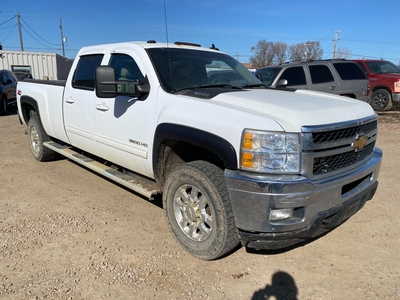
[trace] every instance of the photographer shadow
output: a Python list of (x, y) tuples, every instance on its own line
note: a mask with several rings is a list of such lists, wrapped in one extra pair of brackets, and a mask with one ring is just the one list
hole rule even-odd
[(263, 300), (267, 299), (286, 300), (297, 300), (298, 289), (292, 276), (285, 272), (280, 271), (273, 274), (271, 281), (271, 285), (267, 284), (265, 288), (259, 290), (254, 293), (251, 299), (254, 300)]

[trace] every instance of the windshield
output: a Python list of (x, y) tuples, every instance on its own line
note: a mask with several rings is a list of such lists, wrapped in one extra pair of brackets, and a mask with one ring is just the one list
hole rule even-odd
[(170, 93), (174, 93), (184, 89), (217, 87), (231, 87), (235, 88), (252, 87), (260, 87), (262, 84), (254, 75), (235, 59), (223, 53), (215, 52), (169, 48), (153, 48), (147, 50), (157, 73), (160, 82), (164, 90)]
[(378, 73), (400, 73), (400, 69), (394, 64), (388, 61), (376, 61), (374, 62), (366, 62), (366, 64), (368, 67), (371, 73), (375, 74)]

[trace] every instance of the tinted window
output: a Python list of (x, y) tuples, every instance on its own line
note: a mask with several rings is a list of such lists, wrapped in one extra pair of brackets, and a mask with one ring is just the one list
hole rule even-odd
[(365, 74), (356, 63), (352, 63), (348, 62), (350, 63), (335, 63), (333, 64), (338, 73), (342, 80), (351, 80), (366, 79)]
[(270, 67), (266, 68), (260, 69), (256, 71), (256, 77), (262, 81), (266, 86), (271, 85), (278, 73), (280, 72), (281, 68), (279, 67)]
[(371, 73), (399, 73), (400, 71), (398, 67), (392, 63), (387, 61), (375, 61), (371, 62), (366, 62), (366, 64), (368, 67)]
[(325, 65), (310, 65), (309, 68), (311, 76), (312, 83), (314, 84), (330, 82), (334, 81), (334, 78), (329, 68)]
[(363, 71), (366, 75), (368, 74), (366, 69), (364, 65), (362, 63), (356, 62), (358, 65)]
[(84, 56), (80, 57), (80, 59), (76, 68), (72, 84), (73, 88), (94, 90), (94, 84), (95, 70), (101, 63), (103, 56), (102, 54), (100, 55), (92, 55)]
[[(124, 54), (113, 54), (110, 60), (109, 65), (113, 67), (115, 71), (117, 80), (132, 80), (143, 79), (144, 77), (140, 70), (135, 61), (131, 56)], [(124, 92), (133, 93), (135, 92), (135, 85), (118, 84), (116, 89), (120, 92)]]
[(135, 61), (131, 56), (123, 54), (113, 54), (111, 57), (109, 65), (113, 67), (114, 67), (116, 74), (116, 79), (119, 80), (119, 79), (126, 80), (133, 80), (140, 79), (144, 78), (144, 77), (137, 65)]
[(287, 86), (302, 85), (306, 85), (306, 79), (304, 70), (302, 66), (298, 66), (300, 67), (290, 67), (285, 70), (282, 74), (280, 78), (281, 79), (286, 79), (288, 82)]
[(176, 92), (182, 89), (201, 87), (208, 85), (220, 85), (225, 83), (237, 86), (261, 85), (261, 82), (241, 64), (235, 59), (229, 56), (219, 52), (209, 51), (203, 51), (169, 48), (152, 48), (147, 50), (163, 89), (168, 92)]
[(5, 72), (1, 72), (1, 79), (0, 77), (1, 83), (5, 83), (7, 79), (6, 74)]

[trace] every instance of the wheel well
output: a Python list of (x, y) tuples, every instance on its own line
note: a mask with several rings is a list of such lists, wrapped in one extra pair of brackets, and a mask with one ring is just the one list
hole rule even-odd
[(356, 96), (353, 94), (341, 94), (341, 96), (343, 96), (351, 98), (356, 99)]
[(200, 160), (209, 162), (224, 170), (226, 167), (220, 158), (214, 153), (206, 149), (186, 142), (174, 140), (164, 140), (159, 149), (158, 157), (155, 171), (155, 175), (157, 182), (160, 186), (163, 186), (166, 178), (170, 172), (181, 164), (193, 161)]
[(33, 98), (25, 96), (26, 97), (21, 97), (20, 103), (21, 109), (21, 114), (26, 124), (29, 122), (30, 117), (34, 115), (38, 115), (40, 120), (40, 115), (38, 110), (37, 108), (37, 104), (35, 100)]
[(220, 136), (200, 129), (178, 124), (166, 123), (162, 123), (157, 126), (154, 138), (153, 147), (153, 169), (155, 178), (158, 184), (162, 187), (166, 177), (172, 170), (181, 164), (192, 161), (199, 160), (207, 161), (222, 169), (229, 168), (233, 169), (237, 168), (237, 156), (235, 148), (226, 140)]
[(377, 91), (378, 90), (385, 90), (391, 95), (392, 92), (388, 87), (384, 86), (377, 86), (375, 87), (374, 87), (370, 93), (370, 94)]

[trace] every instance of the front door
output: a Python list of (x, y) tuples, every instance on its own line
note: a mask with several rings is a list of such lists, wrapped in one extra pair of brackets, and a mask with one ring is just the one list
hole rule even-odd
[[(110, 161), (129, 169), (151, 177), (152, 175), (152, 165), (150, 151), (152, 147), (152, 138), (154, 134), (154, 125), (155, 97), (156, 91), (151, 92), (144, 98), (139, 98), (128, 96), (118, 96), (114, 98), (97, 98), (95, 102), (94, 123), (94, 138), (98, 149), (102, 157)], [(115, 68), (116, 80), (130, 80), (143, 79), (146, 73), (138, 54), (132, 49), (117, 48), (112, 50), (107, 64)], [(134, 92), (135, 86), (118, 85), (118, 90), (126, 92)]]

